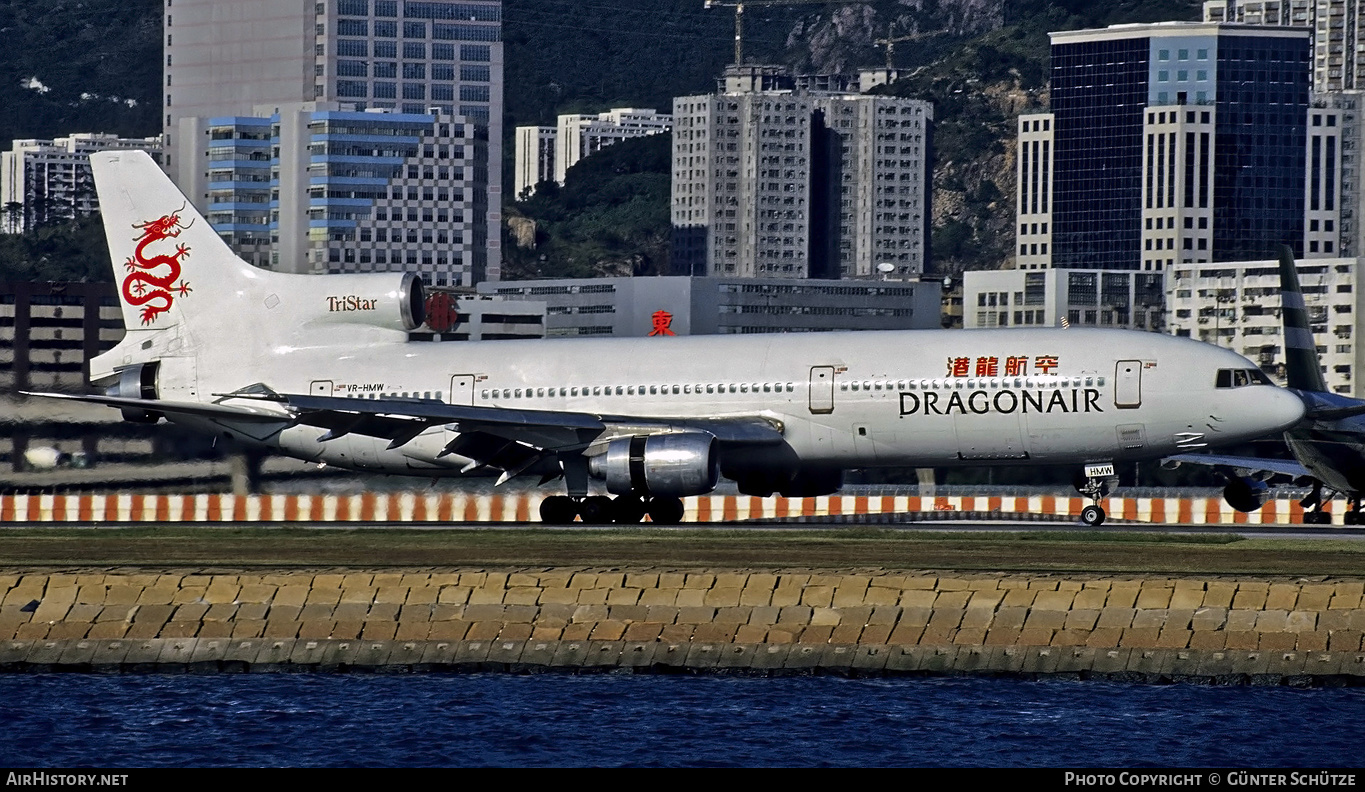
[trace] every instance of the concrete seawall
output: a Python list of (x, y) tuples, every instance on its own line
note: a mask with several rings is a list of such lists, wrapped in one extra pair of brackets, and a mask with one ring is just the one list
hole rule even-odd
[(458, 670), (629, 669), (660, 672), (1069, 674), (1146, 680), (1211, 679), (1223, 682), (1365, 684), (1365, 581), (1337, 579), (1166, 578), (868, 571), (855, 573), (814, 571), (552, 569), (208, 573), (0, 572), (0, 670)]

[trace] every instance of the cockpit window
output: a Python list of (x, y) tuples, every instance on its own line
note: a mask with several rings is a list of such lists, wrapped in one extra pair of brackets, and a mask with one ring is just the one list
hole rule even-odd
[(1216, 388), (1234, 388), (1257, 384), (1266, 385), (1272, 384), (1268, 376), (1259, 369), (1221, 369), (1217, 372), (1216, 383)]

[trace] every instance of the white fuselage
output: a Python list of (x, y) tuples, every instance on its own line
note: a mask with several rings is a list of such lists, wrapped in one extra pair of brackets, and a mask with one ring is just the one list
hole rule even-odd
[[(202, 400), (260, 381), (277, 392), (356, 398), (423, 398), (480, 406), (656, 419), (713, 418), (761, 415), (777, 424), (802, 465), (827, 467), (942, 466), (1032, 462), (1050, 464), (1149, 458), (1261, 436), (1292, 423), (1303, 408), (1292, 394), (1269, 386), (1215, 389), (1217, 369), (1252, 367), (1249, 361), (1229, 351), (1184, 339), (1148, 333), (1079, 329), (869, 332), (805, 334), (347, 345), (293, 344), (242, 356), (242, 350), (205, 342), (196, 365), (168, 366), (163, 358), (161, 398)], [(309, 426), (273, 427), (217, 422), (219, 426), (293, 456), (355, 468), (400, 473), (455, 473), (469, 462), (457, 455), (438, 456), (456, 433), (438, 425), (394, 450), (385, 440), (350, 434), (321, 443), (322, 430)]]

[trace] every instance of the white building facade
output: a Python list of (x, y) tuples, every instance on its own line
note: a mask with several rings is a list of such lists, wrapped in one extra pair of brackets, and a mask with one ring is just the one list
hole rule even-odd
[[(1249, 358), (1283, 384), (1284, 380), (1284, 348), (1278, 263), (1272, 261), (1178, 265), (1172, 269), (1168, 283), (1169, 332), (1223, 346)], [(1356, 274), (1359, 260), (1354, 257), (1299, 260), (1296, 264), (1309, 321), (1326, 383), (1332, 392), (1360, 397), (1365, 394), (1358, 376), (1362, 362), (1360, 346), (1355, 340), (1360, 331), (1359, 320), (1361, 308)]]
[(80, 133), (51, 140), (30, 139), (13, 141), (10, 150), (0, 152), (0, 233), (21, 233), (50, 222), (62, 222), (93, 213), (99, 208), (88, 156), (98, 151), (135, 149), (146, 151), (158, 160), (162, 150), (160, 138), (125, 139), (111, 134)]
[(1165, 278), (1163, 273), (1134, 272), (1127, 270), (1070, 270), (1054, 269), (1035, 271), (1013, 270), (963, 272), (963, 327), (969, 328), (1072, 325), (1110, 327), (1161, 332), (1165, 326)]

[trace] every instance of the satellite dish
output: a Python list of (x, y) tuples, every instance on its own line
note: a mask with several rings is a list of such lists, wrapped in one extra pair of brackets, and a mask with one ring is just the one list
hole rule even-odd
[(895, 265), (888, 262), (882, 262), (875, 265), (879, 273), (886, 274), (891, 274), (895, 269)]

